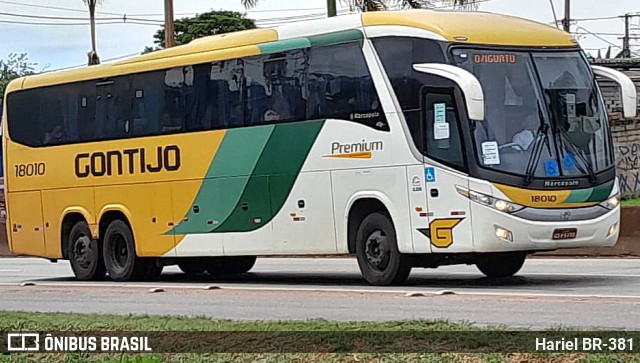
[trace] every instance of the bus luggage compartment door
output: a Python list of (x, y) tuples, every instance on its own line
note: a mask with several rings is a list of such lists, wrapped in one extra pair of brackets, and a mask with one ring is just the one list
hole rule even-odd
[(20, 192), (8, 193), (8, 204), (10, 208), (8, 211), (9, 227), (11, 239), (11, 249), (14, 253), (38, 256), (45, 256), (44, 232), (43, 227), (43, 219), (41, 203), (41, 191), (31, 191), (29, 192)]

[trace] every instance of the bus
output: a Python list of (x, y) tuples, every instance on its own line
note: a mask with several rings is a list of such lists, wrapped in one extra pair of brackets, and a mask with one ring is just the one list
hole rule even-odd
[(3, 126), (9, 240), (12, 252), (51, 260), (68, 259), (78, 280), (111, 279), (117, 281), (157, 278), (164, 266), (177, 265), (187, 274), (229, 275), (249, 272), (258, 256), (293, 255), (355, 255), (364, 280), (373, 285), (403, 284), (414, 267), (430, 268), (454, 264), (474, 264), (489, 278), (515, 275), (529, 254), (563, 248), (613, 246), (618, 238), (620, 208), (611, 135), (604, 103), (596, 82), (596, 75), (619, 82), (624, 116), (635, 116), (637, 94), (630, 80), (618, 71), (591, 66), (576, 41), (566, 32), (527, 20), (488, 13), (414, 10), (367, 13), (199, 38), (186, 45), (146, 54), (114, 63), (24, 77), (8, 85)]

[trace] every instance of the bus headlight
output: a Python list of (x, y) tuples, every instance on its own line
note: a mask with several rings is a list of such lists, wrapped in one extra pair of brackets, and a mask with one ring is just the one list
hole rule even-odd
[(460, 186), (456, 185), (456, 189), (458, 193), (468, 198), (473, 201), (486, 206), (490, 207), (499, 211), (509, 213), (513, 213), (518, 211), (524, 208), (524, 206), (511, 202), (496, 198), (480, 193), (476, 192)]
[(617, 207), (620, 203), (620, 195), (616, 194), (605, 201), (601, 203), (599, 203), (599, 205), (610, 210), (611, 210)]

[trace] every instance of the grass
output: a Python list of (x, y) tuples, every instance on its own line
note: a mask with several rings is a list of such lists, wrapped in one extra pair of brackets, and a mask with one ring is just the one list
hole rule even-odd
[(622, 200), (621, 203), (622, 206), (640, 206), (640, 198), (636, 199), (632, 199)]
[[(267, 322), (215, 320), (206, 318), (130, 316), (46, 313), (0, 312), (0, 331), (75, 331), (133, 331), (160, 332), (170, 340), (175, 332), (210, 332), (231, 331), (270, 332), (277, 342), (279, 332), (305, 331), (336, 332), (354, 331), (371, 332), (442, 332), (456, 337), (460, 334), (467, 334), (463, 340), (473, 340), (474, 335), (480, 344), (488, 342), (480, 335), (483, 331), (504, 332), (505, 327), (481, 328), (466, 324), (455, 324), (443, 321), (405, 321), (377, 323), (373, 322), (332, 322), (324, 320)], [(383, 353), (262, 353), (170, 354), (148, 353), (144, 354), (72, 353), (22, 354), (0, 355), (0, 362), (70, 362), (154, 363), (175, 362), (327, 362), (331, 363), (348, 362), (428, 362), (463, 363), (488, 362), (492, 363), (531, 362), (578, 362), (582, 363), (633, 362), (640, 363), (640, 356), (627, 354), (600, 355), (579, 353), (575, 354), (491, 353)], [(330, 339), (319, 343), (335, 347), (351, 347), (344, 350), (368, 345), (366, 332), (352, 340)], [(376, 341), (373, 345), (385, 347), (388, 342)], [(246, 344), (261, 344), (265, 341), (254, 341)], [(229, 343), (216, 340), (213, 345)], [(289, 343), (307, 344), (298, 341)]]

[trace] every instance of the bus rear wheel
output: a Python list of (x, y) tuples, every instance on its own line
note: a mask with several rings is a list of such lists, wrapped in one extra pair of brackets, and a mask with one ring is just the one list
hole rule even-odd
[(99, 280), (104, 278), (106, 273), (102, 251), (97, 240), (93, 238), (91, 232), (87, 223), (83, 221), (79, 221), (73, 226), (70, 232), (68, 242), (68, 255), (73, 272), (77, 279), (82, 281), (95, 280)]
[(409, 256), (401, 254), (398, 250), (395, 229), (393, 223), (387, 215), (379, 212), (368, 214), (361, 223), (356, 235), (356, 254), (359, 267), (363, 276), (369, 284), (382, 286), (389, 285), (398, 285), (404, 283), (408, 277), (412, 268), (412, 264)]
[(490, 278), (500, 278), (513, 276), (520, 270), (523, 265), (526, 258), (526, 253), (498, 253), (485, 257), (476, 263), (477, 268), (486, 276)]
[(115, 281), (127, 281), (144, 278), (149, 272), (149, 266), (150, 260), (137, 257), (133, 235), (129, 226), (123, 220), (114, 220), (108, 226), (104, 235), (103, 246), (103, 250), (105, 265), (111, 279)]

